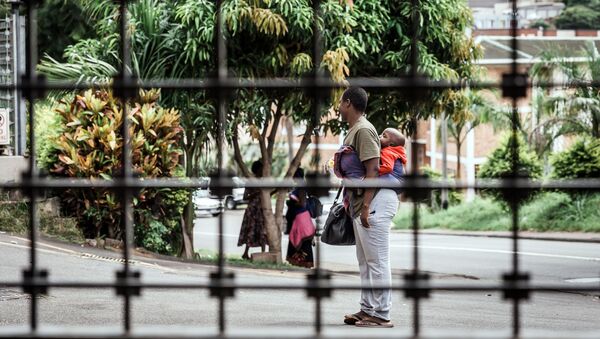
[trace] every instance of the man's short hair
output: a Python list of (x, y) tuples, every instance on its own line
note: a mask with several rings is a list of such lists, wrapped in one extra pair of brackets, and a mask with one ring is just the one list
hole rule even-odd
[(367, 105), (368, 101), (368, 97), (367, 93), (363, 88), (359, 87), (350, 87), (344, 91), (342, 97), (342, 101), (349, 100), (352, 105), (360, 112), (365, 112)]

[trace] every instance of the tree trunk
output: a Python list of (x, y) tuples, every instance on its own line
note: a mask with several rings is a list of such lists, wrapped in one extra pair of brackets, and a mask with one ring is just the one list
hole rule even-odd
[(282, 262), (281, 249), (281, 233), (276, 221), (275, 216), (272, 209), (270, 193), (271, 189), (261, 189), (261, 201), (263, 216), (269, 244), (269, 253), (275, 255), (278, 263)]
[[(184, 211), (182, 227), (182, 230), (184, 234), (182, 241), (182, 249), (180, 255), (190, 260), (193, 256), (194, 251), (193, 244), (193, 230), (194, 208), (192, 197), (194, 193), (189, 192), (188, 196), (189, 198), (188, 202)], [(194, 146), (189, 144), (185, 151), (186, 153), (185, 165), (186, 171), (186, 176), (190, 177), (193, 176), (193, 166)]]
[(600, 114), (596, 113), (597, 112), (592, 112), (592, 136), (595, 138), (600, 138)]
[(455, 179), (457, 179), (457, 180), (461, 178), (461, 151), (462, 143), (457, 140), (456, 144), (457, 154), (457, 163)]
[(290, 163), (293, 161), (294, 153), (294, 149), (293, 145), (294, 141), (293, 130), (293, 122), (291, 118), (292, 117), (287, 117), (285, 121), (285, 125), (287, 137), (288, 147), (288, 155)]
[(189, 196), (189, 200), (187, 205), (181, 218), (182, 236), (182, 247), (181, 251), (180, 256), (187, 259), (192, 259), (194, 254), (193, 241), (193, 228), (194, 208), (192, 198), (192, 194), (190, 191)]

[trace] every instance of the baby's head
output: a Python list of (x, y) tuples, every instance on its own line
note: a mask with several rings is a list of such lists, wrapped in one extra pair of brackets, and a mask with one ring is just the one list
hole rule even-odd
[(383, 132), (379, 137), (381, 146), (383, 148), (390, 146), (405, 146), (405, 138), (397, 129), (393, 128), (386, 128)]

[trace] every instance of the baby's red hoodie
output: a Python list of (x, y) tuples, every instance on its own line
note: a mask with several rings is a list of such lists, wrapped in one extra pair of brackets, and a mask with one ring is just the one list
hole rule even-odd
[(403, 165), (406, 165), (407, 160), (405, 148), (402, 146), (389, 146), (381, 149), (380, 158), (380, 165), (379, 174), (381, 175), (390, 173), (393, 171), (395, 160), (400, 159)]

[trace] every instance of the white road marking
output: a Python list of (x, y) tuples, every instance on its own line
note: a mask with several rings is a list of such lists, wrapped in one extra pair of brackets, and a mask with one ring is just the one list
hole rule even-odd
[[(514, 254), (514, 251), (504, 250), (498, 250), (475, 248), (448, 247), (443, 246), (417, 246), (421, 249), (431, 249), (446, 250), (455, 251), (478, 252), (490, 253), (505, 254)], [(580, 256), (562, 255), (545, 253), (525, 252), (518, 252), (519, 255), (528, 256), (546, 257), (550, 258), (567, 259), (577, 260), (588, 261), (600, 262), (600, 258), (596, 257), (586, 257)], [(411, 245), (390, 245), (390, 247), (397, 248), (415, 248)]]
[[(219, 237), (219, 233), (217, 232), (193, 232), (196, 234), (200, 235), (215, 236)], [(237, 238), (239, 237), (239, 234), (223, 234), (224, 237)]]
[[(2, 241), (0, 241), (0, 245), (4, 245), (16, 248), (20, 248), (29, 250), (31, 246), (27, 245), (22, 245), (4, 242)], [(54, 251), (41, 248), (37, 248), (36, 251), (47, 253), (56, 254), (66, 254)]]
[(592, 278), (583, 278), (567, 279), (564, 281), (571, 283), (595, 283), (600, 282), (600, 278), (598, 277), (594, 277)]
[[(120, 258), (116, 258), (113, 260), (107, 258), (103, 258), (99, 256), (95, 256), (87, 253), (78, 252), (42, 243), (38, 243), (41, 245), (51, 248), (52, 249), (36, 248), (36, 252), (40, 252), (52, 254), (75, 255), (81, 258), (86, 259), (90, 259), (114, 263), (117, 264), (124, 264), (118, 260), (122, 260)], [(138, 266), (142, 266), (163, 271), (172, 273), (178, 271), (175, 269), (173, 269), (156, 264), (140, 261), (134, 260), (130, 260), (131, 264)], [(0, 245), (4, 245), (12, 247), (30, 250), (30, 246), (17, 244), (0, 241)], [(25, 239), (19, 238), (23, 240), (29, 240)]]

